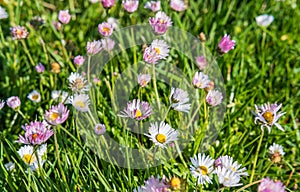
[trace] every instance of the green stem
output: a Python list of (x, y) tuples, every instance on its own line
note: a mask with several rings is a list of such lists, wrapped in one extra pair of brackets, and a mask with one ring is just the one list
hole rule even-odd
[(29, 121), (25, 116), (20, 110), (19, 108), (17, 111), (28, 124), (29, 122)]
[(254, 177), (256, 165), (257, 163), (259, 153), (263, 138), (264, 134), (264, 130), (262, 129), (261, 137), (260, 138), (256, 152), (255, 157), (255, 158), (252, 170), (251, 176), (249, 182), (252, 183)]
[(34, 65), (35, 67), (35, 64), (30, 54), (26, 44), (24, 40), (21, 40), (21, 42), (25, 52), (27, 55), (33, 67)]
[(257, 180), (259, 181), (255, 181), (244, 186), (236, 191), (236, 192), (240, 192), (249, 187), (256, 184), (261, 182), (263, 180)]
[(263, 174), (262, 177), (263, 179), (265, 175), (266, 175), (270, 168), (273, 164), (273, 162), (270, 162), (267, 168)]
[(57, 140), (57, 128), (59, 127), (54, 127), (54, 139), (55, 147), (57, 162), (58, 162), (58, 166), (62, 175), (62, 179), (63, 179), (65, 183), (67, 183), (66, 176), (65, 178), (64, 171), (62, 169), (61, 165), (59, 152), (59, 148)]
[(160, 101), (158, 92), (157, 87), (156, 80), (155, 65), (156, 64), (152, 64), (152, 69), (153, 79), (152, 77), (153, 81), (153, 84), (155, 92), (157, 102), (159, 110), (160, 110)]
[(171, 105), (170, 105), (167, 110), (165, 115), (162, 121), (165, 121), (169, 111), (170, 111), (171, 107)]

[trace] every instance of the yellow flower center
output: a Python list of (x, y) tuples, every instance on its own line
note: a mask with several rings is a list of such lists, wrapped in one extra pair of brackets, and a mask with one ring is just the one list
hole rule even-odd
[(142, 117), (142, 113), (138, 108), (135, 113), (135, 118), (137, 118)]
[(39, 96), (38, 94), (34, 94), (32, 97), (33, 100), (38, 100)]
[(49, 116), (50, 120), (52, 121), (56, 120), (59, 116), (59, 113), (53, 112), (51, 112)]
[(32, 138), (35, 139), (36, 139), (38, 135), (36, 134), (38, 133), (34, 133), (33, 135), (32, 133)]
[(161, 18), (159, 21), (160, 24), (163, 24), (164, 22), (163, 18), (162, 20)]
[(160, 55), (161, 51), (160, 48), (154, 48), (154, 49), (158, 55), (159, 53)]
[(103, 32), (108, 33), (110, 32), (110, 28), (106, 27), (103, 27), (102, 30)]
[(233, 172), (236, 172), (236, 169), (234, 167), (230, 167)]
[(75, 102), (75, 106), (77, 107), (84, 108), (85, 105), (84, 102), (80, 101), (76, 101), (78, 102)]
[(280, 153), (276, 151), (276, 153), (275, 151), (271, 158), (274, 163), (279, 163), (281, 160), (281, 154)]
[(174, 189), (179, 188), (181, 183), (180, 179), (176, 177), (173, 177), (170, 182), (171, 187)]
[(205, 166), (199, 166), (197, 170), (200, 174), (201, 171), (202, 175), (207, 175), (208, 173), (208, 168)]
[(202, 86), (202, 83), (200, 82), (197, 84), (196, 85), (198, 88)]
[(34, 157), (30, 154), (25, 154), (23, 157), (24, 162), (28, 164), (32, 164), (34, 161)]
[(226, 181), (230, 180), (230, 178), (226, 177), (225, 178)]
[(84, 86), (84, 82), (79, 78), (78, 77), (75, 81), (74, 86), (78, 89), (82, 89)]
[(264, 118), (269, 124), (273, 122), (274, 117), (272, 113), (273, 112), (267, 111), (262, 115)]
[(23, 34), (23, 31), (19, 29), (17, 31), (16, 29), (16, 34), (20, 36)]
[(156, 140), (160, 143), (162, 144), (166, 142), (166, 136), (164, 134), (160, 134), (160, 133), (156, 135)]

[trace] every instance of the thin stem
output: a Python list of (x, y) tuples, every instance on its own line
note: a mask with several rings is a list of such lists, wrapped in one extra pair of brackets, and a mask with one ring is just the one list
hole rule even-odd
[(263, 138), (264, 134), (264, 130), (262, 129), (261, 137), (260, 138), (256, 152), (255, 157), (255, 158), (252, 170), (251, 176), (249, 182), (252, 183), (254, 177), (256, 165), (257, 163), (259, 153)]
[(88, 59), (88, 64), (87, 73), (88, 81), (88, 85), (90, 85), (90, 67), (91, 57), (89, 54)]
[(259, 181), (255, 181), (244, 186), (235, 192), (239, 192), (242, 191), (247, 188), (251, 186), (261, 182), (263, 180), (257, 180)]
[(159, 110), (160, 110), (160, 103), (159, 96), (157, 88), (156, 79), (155, 68), (155, 64), (152, 64), (152, 69), (153, 79), (152, 77), (153, 81), (153, 84), (155, 92), (157, 102)]
[(197, 114), (197, 113), (200, 109), (205, 100), (205, 99), (206, 98), (202, 99), (201, 103), (199, 104), (195, 112), (192, 113), (194, 113), (192, 117), (187, 125), (187, 127), (189, 127), (193, 121)]
[(167, 110), (165, 115), (162, 121), (164, 122), (165, 121), (169, 111), (170, 111), (171, 107), (171, 105), (170, 105)]
[(57, 140), (57, 128), (59, 127), (54, 127), (54, 140), (55, 146), (56, 156), (58, 164), (58, 166), (62, 175), (64, 182), (68, 183), (67, 182), (67, 181), (61, 166), (60, 158), (59, 153), (59, 148)]
[(25, 116), (20, 110), (19, 108), (17, 111), (28, 124), (29, 122), (29, 121)]
[(30, 54), (26, 44), (24, 40), (21, 40), (21, 42), (25, 52), (27, 55), (33, 67), (34, 65), (35, 67), (35, 64)]
[(220, 188), (216, 191), (218, 192), (223, 191), (226, 187), (225, 186)]
[(263, 174), (262, 177), (263, 179), (265, 175), (266, 175), (270, 168), (273, 164), (273, 162), (270, 162), (267, 168)]

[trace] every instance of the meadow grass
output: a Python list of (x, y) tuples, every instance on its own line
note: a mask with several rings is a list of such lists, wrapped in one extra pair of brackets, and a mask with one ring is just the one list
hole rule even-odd
[[(217, 141), (212, 144), (205, 153), (214, 158), (223, 155), (230, 155), (247, 169), (250, 176), (241, 178), (241, 182), (245, 185), (266, 177), (282, 181), (286, 186), (286, 191), (297, 191), (300, 178), (300, 134), (299, 130), (300, 62), (300, 11), (299, 7), (292, 9), (288, 1), (281, 2), (273, 1), (242, 1), (205, 0), (201, 1), (189, 1), (187, 10), (183, 12), (176, 12), (170, 9), (169, 1), (161, 1), (162, 10), (170, 16), (174, 25), (196, 36), (203, 32), (207, 39), (204, 46), (213, 53), (217, 53), (217, 44), (225, 33), (229, 34), (236, 42), (235, 49), (216, 60), (223, 76), (226, 92), (226, 111), (222, 128), (218, 134)], [(0, 20), (0, 84), (1, 90), (0, 99), (5, 99), (11, 96), (19, 96), (21, 100), (21, 110), (29, 121), (43, 118), (44, 111), (55, 103), (51, 98), (51, 90), (68, 90), (67, 79), (71, 72), (77, 71), (72, 59), (77, 55), (86, 55), (86, 42), (101, 38), (97, 29), (98, 24), (112, 17), (119, 19), (120, 28), (136, 24), (147, 23), (149, 17), (155, 15), (149, 10), (143, 9), (144, 2), (140, 2), (139, 11), (129, 14), (123, 9), (119, 1), (111, 10), (104, 10), (100, 3), (92, 4), (88, 1), (56, 1), (52, 0), (44, 1), (35, 0), (29, 1), (17, 1), (0, 1), (0, 5), (7, 10), (9, 18)], [(129, 169), (116, 166), (101, 159), (89, 148), (78, 130), (78, 123), (73, 113), (64, 124), (57, 129), (57, 142), (59, 146), (58, 157), (53, 136), (48, 142), (47, 159), (41, 170), (34, 172), (28, 170), (17, 152), (21, 145), (15, 142), (23, 131), (21, 127), (27, 121), (7, 106), (0, 111), (1, 122), (0, 143), (0, 191), (132, 191), (151, 176), (164, 175), (169, 179), (175, 176), (181, 179), (182, 191), (216, 191), (221, 187), (215, 184), (201, 187), (196, 185), (196, 179), (191, 176), (189, 168), (190, 157), (199, 152), (199, 143), (190, 142), (181, 155), (161, 165), (147, 169)], [(130, 143), (131, 147), (137, 147), (138, 140), (130, 134), (122, 130), (122, 126), (118, 123), (119, 118), (111, 105), (111, 90), (117, 78), (112, 74), (116, 72), (121, 73), (128, 65), (142, 60), (142, 47), (134, 47), (111, 60), (99, 77), (101, 81), (93, 93), (95, 98), (95, 110), (106, 127), (111, 137), (121, 143)], [(259, 125), (254, 125), (254, 117), (251, 113), (255, 104), (268, 103), (283, 103), (282, 111), (287, 112), (279, 121), (285, 131), (283, 132), (273, 127), (270, 135), (265, 128), (254, 174), (251, 176), (258, 145), (262, 132)], [(268, 148), (274, 142), (283, 146), (286, 154), (279, 164), (272, 164), (268, 156)], [(58, 11), (68, 9), (72, 16), (71, 22), (63, 27), (63, 31), (57, 31), (52, 24), (52, 20), (57, 20)], [(28, 39), (19, 41), (13, 40), (9, 28), (16, 25), (26, 26), (30, 33)], [(255, 23), (255, 17), (265, 13), (273, 15), (275, 19), (271, 25), (266, 28), (260, 27)], [(40, 16), (46, 21), (39, 30), (32, 28), (28, 22), (35, 16)], [(41, 94), (41, 103), (34, 103), (26, 97), (33, 90), (38, 90)], [(189, 65), (189, 59), (181, 58), (180, 53), (173, 51), (172, 55), (180, 55), (171, 64)], [(57, 74), (52, 73), (50, 63), (59, 62), (62, 71)], [(163, 101), (167, 102), (169, 92), (165, 93), (166, 87), (161, 83), (158, 88), (160, 94), (165, 96)], [(34, 68), (39, 62), (44, 63), (46, 71), (39, 75)], [(5, 169), (4, 164), (11, 161), (15, 163), (15, 168), (12, 172)], [(156, 94), (150, 89), (141, 93), (144, 99), (155, 99), (145, 93)], [(257, 185), (253, 185), (244, 191), (257, 191)], [(140, 138), (148, 147), (152, 145), (144, 138)], [(233, 191), (241, 187), (227, 188), (223, 191)], [(200, 134), (195, 136), (195, 140), (204, 138)], [(177, 113), (172, 112), (169, 118), (176, 117)], [(134, 89), (133, 94), (138, 94), (138, 89)], [(25, 43), (28, 50), (23, 48)]]

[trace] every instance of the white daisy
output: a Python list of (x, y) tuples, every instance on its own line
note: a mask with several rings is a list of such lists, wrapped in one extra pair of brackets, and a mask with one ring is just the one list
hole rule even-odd
[(73, 105), (76, 109), (77, 110), (82, 112), (86, 112), (89, 111), (89, 107), (90, 101), (89, 96), (86, 94), (76, 94), (68, 98), (68, 103)]
[(248, 173), (246, 172), (246, 168), (241, 168), (242, 164), (240, 164), (236, 161), (233, 161), (233, 158), (227, 155), (223, 156), (222, 156), (217, 159), (221, 162), (220, 163), (219, 166), (222, 167), (226, 168), (226, 169), (230, 170), (239, 176), (248, 176)]
[(60, 102), (61, 100), (62, 102), (66, 100), (68, 96), (68, 93), (64, 91), (58, 90), (53, 90), (51, 93), (51, 98), (55, 101), (59, 101), (60, 96), (61, 98)]
[(32, 171), (35, 171), (38, 167), (43, 165), (45, 161), (44, 159), (46, 154), (47, 148), (47, 144), (44, 144), (38, 147), (36, 154), (34, 151), (34, 147), (33, 147), (29, 145), (22, 146), (18, 151), (18, 153), (24, 162), (29, 166)]
[(203, 89), (209, 86), (210, 85), (210, 81), (207, 75), (206, 75), (202, 72), (196, 72), (192, 82), (195, 87), (198, 88)]
[(7, 171), (12, 171), (15, 167), (15, 163), (11, 162), (9, 162), (5, 164), (4, 165)]
[(3, 9), (0, 5), (0, 20), (3, 19), (9, 18), (8, 17), (8, 15), (4, 8)]
[(147, 136), (154, 142), (154, 144), (162, 148), (166, 148), (166, 145), (178, 139), (178, 132), (169, 125), (169, 124), (162, 122), (158, 125), (158, 122), (155, 122), (155, 124), (151, 123), (150, 126), (149, 130), (149, 134), (144, 134)]
[(206, 101), (209, 105), (213, 106), (217, 106), (217, 105), (221, 104), (223, 97), (222, 93), (220, 91), (216, 90), (210, 90), (207, 95), (206, 97)]
[(272, 15), (269, 15), (266, 14), (258, 16), (255, 18), (258, 25), (263, 27), (267, 27), (268, 26), (273, 22), (274, 18)]
[(149, 83), (151, 79), (151, 75), (149, 74), (139, 74), (138, 77), (138, 82), (141, 87), (144, 87)]
[(192, 174), (196, 179), (197, 177), (197, 183), (200, 184), (212, 183), (211, 176), (212, 172), (213, 174), (213, 170), (214, 158), (213, 160), (210, 156), (206, 156), (205, 154), (198, 153), (200, 154), (196, 155), (192, 158), (190, 158), (192, 163), (192, 165), (190, 165), (190, 170)]
[(275, 143), (272, 143), (274, 144), (269, 147), (269, 151), (268, 151), (271, 156), (272, 161), (275, 163), (277, 163), (281, 161), (281, 157), (285, 155), (284, 149), (283, 146), (279, 145)]
[(181, 89), (172, 87), (171, 89), (171, 93), (169, 99), (170, 102), (172, 107), (174, 108), (174, 110), (180, 111), (188, 113), (190, 109), (191, 104), (188, 104), (189, 100), (188, 93), (185, 91)]
[(151, 44), (152, 49), (154, 49), (158, 55), (159, 55), (160, 59), (165, 59), (167, 57), (170, 50), (169, 51), (169, 46), (167, 44), (164, 40), (160, 40), (156, 39), (157, 40), (153, 40), (153, 42)]
[(127, 103), (127, 107), (122, 111), (121, 112), (120, 116), (123, 117), (128, 117), (137, 120), (142, 120), (148, 118), (152, 113), (152, 109), (149, 103), (145, 101), (140, 101), (139, 99), (135, 99), (131, 101), (130, 101)]
[(216, 175), (217, 173), (219, 184), (225, 185), (223, 186), (227, 187), (231, 187), (240, 186), (244, 184), (240, 183), (239, 184), (240, 178), (241, 177), (234, 172), (229, 169), (227, 169), (224, 167), (217, 167), (214, 172)]
[(29, 94), (27, 97), (29, 99), (34, 102), (40, 102), (41, 100), (41, 96), (39, 92), (35, 90), (34, 90), (30, 93)]
[(69, 88), (73, 91), (71, 92), (82, 93), (89, 90), (88, 84), (86, 79), (78, 73), (74, 73), (72, 72), (70, 76), (68, 78), (69, 84)]

